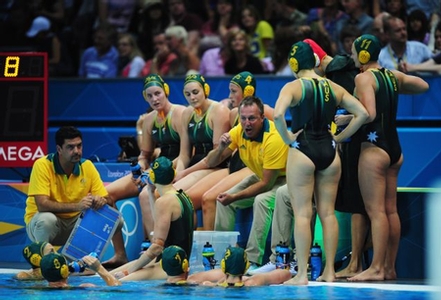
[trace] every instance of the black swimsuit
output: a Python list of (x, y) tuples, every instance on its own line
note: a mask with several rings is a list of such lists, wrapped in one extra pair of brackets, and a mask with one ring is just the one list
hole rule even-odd
[(314, 164), (317, 170), (321, 170), (325, 169), (332, 163), (335, 158), (336, 150), (336, 144), (329, 130), (329, 126), (333, 120), (336, 106), (336, 99), (327, 79), (323, 79), (301, 78), (303, 97), (299, 103), (290, 109), (292, 117), (292, 132), (294, 133), (303, 128), (303, 132), (298, 136), (296, 141), (289, 146), (292, 148), (296, 148), (306, 155)]

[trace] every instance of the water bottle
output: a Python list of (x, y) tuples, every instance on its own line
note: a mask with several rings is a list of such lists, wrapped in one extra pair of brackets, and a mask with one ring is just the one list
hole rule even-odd
[(288, 246), (284, 243), (280, 242), (276, 247), (276, 269), (288, 269), (289, 271), (290, 265), (290, 250)]
[(322, 269), (322, 251), (320, 246), (316, 242), (315, 245), (311, 247), (310, 254), (311, 274), (311, 280), (314, 281), (320, 276)]
[[(347, 115), (348, 113), (348, 111), (346, 109), (342, 108), (338, 108), (336, 112), (336, 115)], [(337, 135), (347, 127), (347, 125), (343, 125), (341, 126), (337, 126), (336, 132), (335, 135)], [(351, 138), (347, 138), (347, 139), (342, 142), (347, 142), (351, 141)]]
[(215, 254), (212, 245), (208, 242), (207, 241), (203, 248), (202, 254), (203, 258), (203, 262), (204, 268), (206, 271), (209, 270), (214, 269), (217, 261), (215, 260), (214, 256)]
[[(68, 264), (68, 266), (69, 272), (74, 273), (83, 273), (87, 265), (82, 259), (78, 259), (78, 260), (72, 262)], [(98, 258), (98, 256), (96, 252), (92, 252), (88, 255), (93, 257)]]
[(130, 168), (134, 179), (138, 179), (142, 172), (141, 169), (141, 167), (136, 160), (133, 160), (131, 163)]
[(147, 251), (147, 249), (151, 246), (151, 242), (147, 239), (141, 243), (141, 250), (139, 254), (140, 255), (146, 251)]

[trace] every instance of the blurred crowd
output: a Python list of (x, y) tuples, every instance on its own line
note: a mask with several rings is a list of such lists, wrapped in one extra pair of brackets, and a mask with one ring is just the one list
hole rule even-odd
[(409, 63), (421, 63), (427, 60), (427, 53), (434, 55), (441, 51), (440, 1), (390, 0), (313, 0), (309, 1), (291, 0), (204, 0), (200, 1), (178, 0), (3, 0), (0, 4), (0, 51), (40, 51), (49, 53), (49, 76), (55, 77), (113, 78), (118, 77), (142, 77), (150, 73), (155, 73), (165, 76), (182, 76), (192, 72), (198, 72), (205, 76), (233, 75), (243, 71), (259, 74), (292, 75), (286, 59), (293, 43), (308, 38), (315, 40), (329, 55), (350, 54), (353, 41), (362, 34), (370, 33), (378, 36), (386, 50), (390, 44), (391, 59), (396, 60), (395, 67), (399, 69), (407, 68), (400, 63), (408, 59), (406, 49), (401, 54), (398, 45), (405, 45), (409, 41), (416, 41), (419, 48), (417, 55), (423, 56), (425, 60), (415, 62), (410, 58)]

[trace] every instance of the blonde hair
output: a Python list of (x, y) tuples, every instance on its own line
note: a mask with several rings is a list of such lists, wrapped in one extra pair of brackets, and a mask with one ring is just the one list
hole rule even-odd
[(142, 58), (143, 58), (143, 54), (141, 50), (140, 50), (136, 40), (132, 34), (128, 33), (120, 33), (118, 37), (118, 41), (119, 41), (123, 39), (127, 39), (132, 48), (132, 50), (129, 55), (129, 57), (131, 60), (135, 57), (138, 56)]
[(228, 55), (230, 55), (234, 52), (231, 45), (233, 41), (236, 37), (241, 35), (245, 38), (246, 42), (245, 51), (246, 53), (250, 53), (250, 44), (249, 37), (245, 31), (241, 29), (237, 28), (233, 28), (228, 32), (227, 37), (226, 48)]

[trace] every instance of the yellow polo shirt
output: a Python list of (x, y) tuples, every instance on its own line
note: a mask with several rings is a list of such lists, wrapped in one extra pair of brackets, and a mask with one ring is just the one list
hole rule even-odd
[[(62, 203), (77, 203), (89, 193), (103, 197), (107, 196), (108, 194), (97, 170), (91, 161), (83, 159), (75, 165), (74, 170), (70, 177), (65, 174), (58, 161), (58, 153), (50, 154), (35, 161), (32, 170), (29, 184), (28, 197), (26, 201), (26, 208), (24, 218), (25, 223), (28, 224), (34, 215), (38, 210), (33, 195), (47, 195), (51, 201), (56, 201)], [(71, 218), (81, 213), (79, 212), (55, 213), (59, 218)]]
[(288, 151), (288, 146), (284, 143), (273, 122), (265, 118), (263, 124), (262, 130), (259, 136), (255, 139), (251, 140), (245, 134), (240, 123), (231, 129), (229, 133), (232, 141), (229, 147), (232, 150), (238, 149), (240, 157), (244, 164), (254, 172), (259, 178), (263, 179), (263, 169), (283, 169), (281, 175), (285, 175)]

